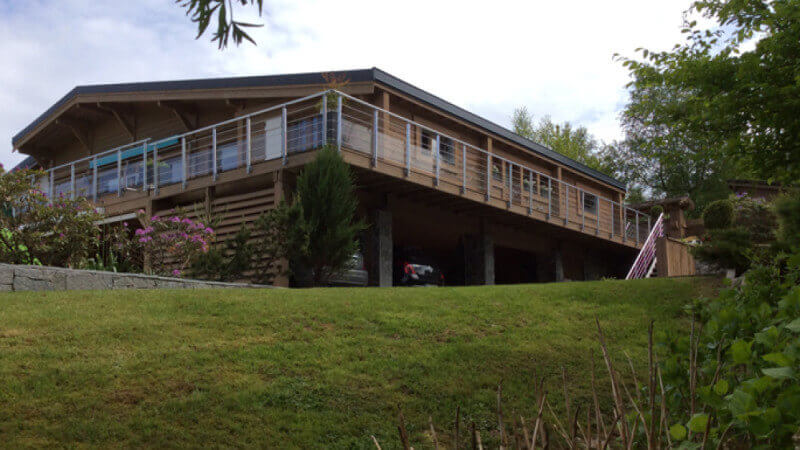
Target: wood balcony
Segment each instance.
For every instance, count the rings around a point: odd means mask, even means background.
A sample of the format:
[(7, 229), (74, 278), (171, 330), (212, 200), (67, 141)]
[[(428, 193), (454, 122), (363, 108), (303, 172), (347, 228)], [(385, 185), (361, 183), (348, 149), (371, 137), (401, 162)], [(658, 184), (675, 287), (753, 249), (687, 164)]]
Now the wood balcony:
[(156, 140), (146, 139), (49, 169), (40, 189), (53, 196), (86, 197), (113, 213), (133, 208), (137, 200), (177, 195), (184, 191), (221, 182), (235, 181), (275, 171), (282, 167), (304, 165), (323, 144), (335, 146), (349, 164), (518, 215), (637, 249), (649, 235), (650, 217), (610, 199), (594, 194), (528, 167), (337, 91), (326, 91), (196, 130)]

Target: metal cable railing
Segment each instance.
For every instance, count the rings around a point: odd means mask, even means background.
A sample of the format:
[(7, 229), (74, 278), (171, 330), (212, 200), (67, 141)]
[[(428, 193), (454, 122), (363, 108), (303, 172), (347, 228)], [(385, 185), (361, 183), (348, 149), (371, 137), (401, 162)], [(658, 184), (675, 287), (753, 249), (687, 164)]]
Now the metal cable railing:
[(220, 173), (243, 168), (249, 173), (255, 163), (281, 159), (285, 165), (289, 155), (316, 149), (327, 143), (369, 157), (372, 165), (388, 164), (403, 168), (405, 174), (417, 173), (432, 177), (436, 185), (449, 185), (459, 188), (462, 193), (480, 194), (487, 201), (500, 200), (507, 205), (583, 231), (639, 244), (645, 240), (651, 228), (649, 216), (537, 170), (371, 104), (338, 91), (325, 91), (198, 129), (156, 140), (142, 140), (49, 169), (46, 193), (56, 196), (84, 196), (94, 200), (107, 195), (123, 195), (127, 190), (157, 194), (161, 187), (178, 184), (186, 186), (188, 181), (199, 177), (210, 176), (215, 180)]

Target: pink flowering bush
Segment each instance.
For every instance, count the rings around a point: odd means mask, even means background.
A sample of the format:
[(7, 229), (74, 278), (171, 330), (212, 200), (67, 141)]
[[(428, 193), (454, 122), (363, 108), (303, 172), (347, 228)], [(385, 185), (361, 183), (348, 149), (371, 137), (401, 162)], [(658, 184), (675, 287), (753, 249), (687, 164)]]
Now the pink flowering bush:
[(142, 226), (134, 231), (134, 243), (140, 246), (145, 258), (145, 271), (150, 273), (168, 276), (180, 276), (196, 257), (208, 252), (214, 239), (214, 230), (201, 222), (177, 215), (166, 218), (158, 216), (147, 217), (145, 211), (141, 210), (137, 213)]
[(97, 245), (100, 229), (96, 223), (102, 217), (87, 200), (82, 198), (72, 199), (66, 197), (50, 198), (40, 190), (39, 182), (45, 178), (44, 172), (35, 170), (22, 170), (5, 173), (0, 167), (0, 241), (0, 262), (16, 264), (40, 264), (67, 267), (79, 267)]

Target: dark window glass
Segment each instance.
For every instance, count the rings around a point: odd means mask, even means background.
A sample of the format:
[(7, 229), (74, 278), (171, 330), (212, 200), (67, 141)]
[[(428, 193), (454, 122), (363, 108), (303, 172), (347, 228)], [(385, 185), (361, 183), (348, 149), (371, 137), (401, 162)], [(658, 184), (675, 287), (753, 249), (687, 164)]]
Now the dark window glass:
[(451, 138), (444, 137), (440, 137), (440, 156), (442, 161), (447, 164), (451, 165), (455, 165), (455, 148), (454, 143)]
[(597, 197), (592, 194), (584, 193), (583, 200), (583, 205), (584, 211), (589, 213), (596, 214), (597, 212)]

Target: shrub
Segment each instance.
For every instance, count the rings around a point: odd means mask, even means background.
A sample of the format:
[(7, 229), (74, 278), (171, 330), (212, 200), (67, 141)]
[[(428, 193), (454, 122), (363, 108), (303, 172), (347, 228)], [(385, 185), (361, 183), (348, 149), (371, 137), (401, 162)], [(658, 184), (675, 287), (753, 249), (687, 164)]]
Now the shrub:
[(146, 260), (145, 272), (162, 275), (180, 276), (199, 254), (208, 252), (210, 248), (209, 241), (214, 239), (214, 230), (200, 222), (178, 215), (167, 218), (156, 216), (148, 217), (143, 210), (139, 210), (138, 217), (144, 227), (136, 230), (135, 235), (136, 242), (140, 245)]
[(702, 216), (705, 228), (709, 230), (716, 229), (722, 229), (732, 227), (734, 220), (734, 210), (733, 203), (729, 200), (725, 199), (715, 201), (708, 204), (703, 212)]
[(800, 251), (800, 192), (795, 194), (782, 196), (775, 201), (774, 206), (775, 212), (778, 217), (778, 238), (784, 245), (796, 252)]
[(655, 219), (657, 219), (660, 215), (664, 213), (664, 209), (663, 206), (659, 205), (654, 205), (650, 210), (650, 216)]
[(289, 267), (282, 262), (292, 255), (305, 255), (308, 249), (309, 234), (306, 229), (302, 217), (302, 212), (299, 203), (291, 205), (282, 202), (278, 207), (260, 215), (253, 225), (253, 232), (257, 237), (254, 243), (253, 281), (262, 284), (271, 284), (276, 275), (289, 275)]
[(725, 229), (713, 229), (708, 232), (701, 245), (692, 248), (692, 254), (699, 260), (715, 264), (723, 268), (730, 268), (735, 269), (737, 273), (742, 273), (750, 266), (750, 252), (752, 248), (752, 243), (749, 232), (743, 228), (727, 228)]
[(49, 198), (39, 188), (39, 180), (44, 179), (44, 172), (33, 170), (22, 170), (6, 173), (0, 168), (0, 240), (0, 261), (15, 264), (40, 264), (67, 267), (78, 267), (90, 254), (91, 249), (96, 248), (100, 229), (96, 223), (102, 216), (83, 198), (72, 199), (63, 197)]

